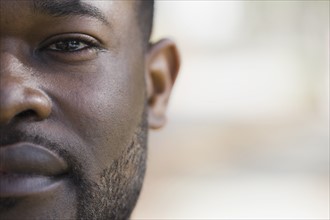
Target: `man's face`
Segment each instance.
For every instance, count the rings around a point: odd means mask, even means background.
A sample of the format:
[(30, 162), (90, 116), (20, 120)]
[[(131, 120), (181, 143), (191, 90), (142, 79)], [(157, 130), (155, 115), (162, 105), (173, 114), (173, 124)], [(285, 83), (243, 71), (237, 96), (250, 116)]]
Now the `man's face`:
[[(141, 188), (145, 167), (146, 141), (148, 112), (155, 116), (155, 127), (160, 127), (156, 117), (162, 114), (162, 103), (167, 103), (168, 91), (160, 91), (157, 87), (170, 88), (174, 81), (177, 70), (175, 66), (166, 79), (172, 78), (170, 84), (158, 77), (156, 85), (151, 72), (155, 72), (161, 63), (166, 63), (166, 58), (148, 58), (143, 42), (141, 31), (137, 21), (135, 1), (67, 1), (63, 0), (23, 1), (1, 0), (0, 15), (1, 65), (0, 146), (0, 219), (70, 219), (74, 218), (99, 219), (127, 218), (133, 208)], [(155, 56), (159, 47), (150, 56)], [(159, 95), (166, 92), (163, 98)]]

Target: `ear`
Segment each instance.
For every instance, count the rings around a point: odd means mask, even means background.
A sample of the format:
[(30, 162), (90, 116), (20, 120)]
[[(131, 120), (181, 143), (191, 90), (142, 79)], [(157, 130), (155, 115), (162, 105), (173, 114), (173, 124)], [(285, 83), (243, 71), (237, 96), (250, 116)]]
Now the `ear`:
[(148, 109), (148, 115), (149, 127), (155, 129), (162, 127), (166, 121), (166, 116), (165, 114), (170, 94), (177, 76), (180, 64), (180, 60), (176, 46), (174, 42), (168, 39), (164, 39), (154, 44), (152, 44), (146, 56), (146, 81), (147, 87)]

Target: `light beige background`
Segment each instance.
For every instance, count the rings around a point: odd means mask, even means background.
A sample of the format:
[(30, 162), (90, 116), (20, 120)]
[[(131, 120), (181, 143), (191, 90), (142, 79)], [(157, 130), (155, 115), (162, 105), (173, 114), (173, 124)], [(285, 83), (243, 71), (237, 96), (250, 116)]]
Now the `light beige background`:
[(156, 6), (155, 27), (153, 37), (154, 41), (166, 35), (177, 40), (182, 56), (182, 69), (170, 103), (167, 126), (163, 129), (150, 134), (148, 169), (143, 191), (132, 219), (324, 219), (329, 219), (329, 1), (217, 1), (157, 1)]

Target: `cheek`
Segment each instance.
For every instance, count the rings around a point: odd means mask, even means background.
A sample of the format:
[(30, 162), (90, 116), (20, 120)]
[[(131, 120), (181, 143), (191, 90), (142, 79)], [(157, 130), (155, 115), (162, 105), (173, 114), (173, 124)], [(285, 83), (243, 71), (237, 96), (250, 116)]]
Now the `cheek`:
[(56, 94), (58, 114), (53, 117), (59, 117), (64, 126), (69, 127), (80, 139), (84, 151), (88, 153), (90, 162), (99, 173), (98, 167), (110, 166), (113, 161), (120, 156), (125, 149), (130, 143), (136, 129), (140, 122), (144, 106), (145, 93), (143, 61), (133, 61), (122, 59), (111, 60), (103, 58), (95, 64), (88, 66), (79, 72), (71, 73), (67, 75), (60, 75), (58, 79), (59, 86), (56, 89)]

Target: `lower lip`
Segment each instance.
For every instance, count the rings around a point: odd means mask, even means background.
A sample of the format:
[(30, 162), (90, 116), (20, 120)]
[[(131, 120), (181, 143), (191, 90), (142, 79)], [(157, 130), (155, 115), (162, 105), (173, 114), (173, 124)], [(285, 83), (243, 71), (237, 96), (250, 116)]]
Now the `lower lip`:
[(63, 183), (63, 179), (52, 177), (32, 175), (16, 174), (6, 174), (0, 172), (0, 198), (13, 197), (17, 197), (28, 196), (41, 193), (50, 191), (55, 189)]

